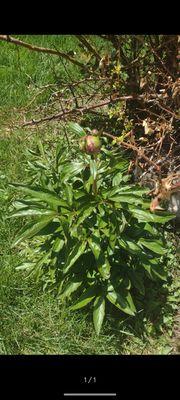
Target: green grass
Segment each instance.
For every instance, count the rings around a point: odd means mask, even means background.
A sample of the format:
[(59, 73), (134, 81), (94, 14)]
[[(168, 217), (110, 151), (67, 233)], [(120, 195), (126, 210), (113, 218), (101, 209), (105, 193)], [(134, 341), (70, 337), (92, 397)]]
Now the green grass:
[[(57, 83), (64, 73), (64, 69), (59, 57), (42, 53), (33, 52), (21, 47), (15, 46), (11, 44), (0, 42), (0, 106), (16, 107), (23, 106), (32, 98), (32, 95), (36, 94), (37, 87), (39, 87), (51, 83)], [(54, 46), (62, 50), (71, 50), (75, 43), (75, 39), (70, 36), (57, 35), (47, 36), (43, 35), (41, 36), (20, 36), (21, 39), (29, 43), (33, 43), (39, 46), (46, 47), (50, 47), (54, 48)], [(73, 73), (73, 76), (78, 78), (78, 72), (77, 68), (70, 65), (70, 72)], [(48, 97), (48, 93), (45, 94), (44, 100)], [(38, 101), (42, 101), (42, 97)]]
[[(178, 295), (175, 257), (170, 250), (169, 262), (169, 278), (162, 291), (159, 284), (149, 286), (146, 294), (144, 311), (140, 312), (136, 319), (128, 318), (112, 307), (108, 310), (106, 322), (99, 337), (95, 335), (92, 322), (88, 315), (88, 308), (81, 312), (70, 313), (66, 305), (62, 305), (58, 299), (53, 297), (51, 293), (44, 293), (31, 277), (27, 279), (26, 275), (21, 271), (16, 271), (15, 267), (20, 263), (21, 259), (18, 249), (11, 249), (11, 243), (17, 232), (23, 224), (25, 220), (13, 219), (7, 219), (9, 207), (15, 195), (12, 189), (8, 186), (8, 182), (15, 181), (25, 181), (27, 176), (25, 165), (27, 160), (25, 151), (27, 147), (33, 147), (38, 137), (51, 141), (57, 136), (52, 127), (43, 127), (33, 131), (13, 129), (10, 124), (19, 117), (18, 107), (24, 106), (31, 98), (32, 94), (39, 86), (56, 81), (57, 78), (53, 72), (54, 67), (58, 76), (63, 77), (64, 71), (58, 58), (30, 52), (24, 49), (18, 49), (9, 44), (0, 42), (0, 116), (1, 120), (0, 137), (0, 274), (0, 354), (133, 354), (169, 354), (174, 350), (171, 341), (174, 317), (177, 307)], [(76, 43), (76, 39), (71, 36), (23, 36), (22, 39), (42, 46), (53, 47), (54, 44), (63, 50), (71, 50)], [(78, 77), (76, 68), (69, 67), (76, 78)], [(148, 303), (151, 298), (151, 310)], [(14, 106), (17, 111), (12, 111)], [(167, 246), (171, 247), (171, 241)]]
[[(81, 74), (76, 66), (63, 59), (63, 63), (60, 57), (48, 54), (29, 51), (25, 48), (4, 42), (0, 42), (0, 107), (21, 107), (27, 104), (37, 92), (38, 88), (44, 85), (51, 84), (59, 84), (61, 80), (67, 79), (66, 71), (63, 66), (64, 62), (68, 68), (68, 72), (73, 79), (77, 79), (80, 78)], [(16, 37), (28, 43), (43, 47), (57, 49), (66, 52), (72, 51), (73, 48), (77, 53), (76, 58), (86, 62), (82, 57), (82, 51), (79, 47), (77, 38), (72, 35), (20, 35)], [(37, 105), (47, 101), (51, 93), (51, 88), (42, 93), (37, 99)], [(98, 47), (104, 51), (102, 47), (103, 43), (101, 39), (94, 35), (93, 39)]]

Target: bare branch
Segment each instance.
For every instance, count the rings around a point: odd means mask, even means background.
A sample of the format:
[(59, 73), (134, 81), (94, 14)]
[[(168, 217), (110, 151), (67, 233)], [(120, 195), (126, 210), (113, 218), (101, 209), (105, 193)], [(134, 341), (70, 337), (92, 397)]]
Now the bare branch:
[(54, 55), (59, 56), (66, 59), (72, 63), (79, 66), (80, 67), (86, 69), (88, 69), (85, 65), (72, 57), (66, 53), (53, 49), (36, 46), (15, 38), (8, 35), (0, 35), (0, 40), (20, 46), (27, 48), (27, 49), (32, 51), (41, 52)]
[(104, 102), (89, 106), (90, 107), (82, 107), (76, 108), (76, 107), (66, 111), (55, 114), (42, 118), (38, 120), (34, 120), (28, 121), (21, 126), (23, 127), (32, 125), (36, 125), (46, 121), (57, 120), (55, 119), (60, 119), (66, 115), (72, 114), (75, 113), (79, 113), (81, 114), (85, 112), (88, 112), (93, 109), (102, 107), (118, 101), (121, 101), (132, 100), (135, 98), (139, 97), (141, 98), (143, 96), (138, 96), (128, 95), (130, 96), (125, 96), (119, 97), (115, 99), (111, 99), (104, 101)]
[[(138, 147), (132, 144), (124, 142), (125, 141), (117, 141), (118, 138), (115, 136), (111, 134), (104, 132), (103, 131), (103, 135), (104, 135), (111, 138), (111, 139), (116, 140), (118, 145), (126, 148), (131, 149), (134, 151), (149, 164), (153, 166), (159, 173), (160, 171), (160, 167), (151, 160), (145, 155), (143, 150), (138, 148)], [(125, 135), (127, 136), (132, 132), (128, 132), (129, 133)]]
[(100, 62), (101, 57), (97, 51), (92, 44), (83, 36), (85, 35), (75, 35), (78, 40), (87, 48), (90, 53), (94, 54), (94, 55)]

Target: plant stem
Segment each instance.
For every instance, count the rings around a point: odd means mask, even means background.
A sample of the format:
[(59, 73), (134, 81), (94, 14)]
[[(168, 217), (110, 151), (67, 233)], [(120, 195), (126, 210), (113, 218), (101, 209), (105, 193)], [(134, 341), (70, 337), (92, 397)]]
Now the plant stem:
[[(97, 188), (97, 175), (96, 173), (96, 178), (94, 180), (92, 187), (94, 195), (97, 196), (98, 189)], [(94, 154), (94, 159), (96, 163), (97, 166), (97, 154)]]

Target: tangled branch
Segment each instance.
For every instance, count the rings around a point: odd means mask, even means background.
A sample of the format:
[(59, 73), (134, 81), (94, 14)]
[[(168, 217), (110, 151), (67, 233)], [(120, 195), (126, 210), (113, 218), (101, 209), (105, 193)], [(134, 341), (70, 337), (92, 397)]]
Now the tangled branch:
[(55, 55), (63, 58), (80, 67), (84, 69), (88, 69), (87, 68), (85, 65), (66, 53), (58, 50), (47, 48), (36, 46), (15, 38), (11, 36), (7, 35), (0, 35), (0, 39), (1, 41), (5, 41), (12, 44), (24, 47), (31, 51), (41, 52), (43, 53)]

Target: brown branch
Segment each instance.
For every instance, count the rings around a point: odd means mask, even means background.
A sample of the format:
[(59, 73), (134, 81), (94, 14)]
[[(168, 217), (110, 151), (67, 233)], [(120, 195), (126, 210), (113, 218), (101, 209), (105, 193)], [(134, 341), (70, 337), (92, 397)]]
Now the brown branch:
[(53, 49), (36, 46), (15, 38), (11, 36), (7, 35), (0, 35), (0, 40), (27, 48), (27, 49), (32, 51), (41, 52), (54, 55), (59, 56), (66, 59), (72, 63), (82, 68), (87, 69), (87, 67), (82, 63), (72, 57), (66, 53)]
[(66, 115), (72, 114), (75, 113), (81, 113), (88, 112), (93, 109), (102, 107), (114, 102), (121, 101), (132, 100), (138, 97), (142, 98), (142, 96), (138, 96), (130, 95), (129, 96), (125, 96), (119, 97), (115, 99), (111, 99), (104, 101), (104, 102), (89, 106), (90, 107), (85, 107), (73, 108), (73, 109), (62, 112), (45, 117), (38, 120), (34, 120), (28, 121), (21, 126), (23, 127), (32, 125), (36, 125), (46, 121), (52, 121), (50, 120), (60, 119)]
[[(87, 84), (88, 86), (88, 82), (105, 81), (105, 83), (110, 79), (106, 77), (87, 77), (85, 78), (81, 79), (83, 80), (74, 81), (71, 83), (71, 87), (72, 85), (73, 87), (78, 86), (82, 84)], [(39, 90), (51, 87), (57, 87), (60, 85), (56, 83), (53, 84), (48, 84), (43, 86), (39, 86), (38, 88)], [(68, 89), (69, 87), (69, 83), (67, 82), (61, 82), (61, 86), (63, 86), (66, 90), (66, 88)]]
[(150, 46), (153, 53), (158, 60), (162, 66), (164, 70), (167, 74), (171, 76), (175, 79), (175, 77), (173, 73), (168, 69), (165, 63), (159, 55), (153, 45), (151, 39), (151, 35), (150, 38)]
[(163, 110), (172, 115), (175, 119), (179, 119), (180, 117), (179, 115), (177, 115), (168, 108), (165, 108), (160, 102), (156, 101), (156, 105)]
[[(157, 165), (145, 155), (143, 150), (140, 149), (136, 146), (132, 144), (128, 143), (127, 143), (123, 141), (118, 142), (117, 137), (111, 134), (104, 132), (103, 131), (103, 135), (104, 135), (111, 138), (111, 139), (116, 140), (116, 142), (119, 146), (123, 146), (123, 147), (131, 149), (136, 152), (137, 152), (140, 157), (144, 159), (147, 163), (155, 167), (158, 172), (160, 171), (160, 167)], [(130, 131), (129, 134), (131, 133)]]
[(95, 48), (91, 44), (84, 36), (85, 35), (75, 35), (78, 40), (87, 48), (90, 53), (94, 54), (94, 55), (100, 62), (101, 57)]

